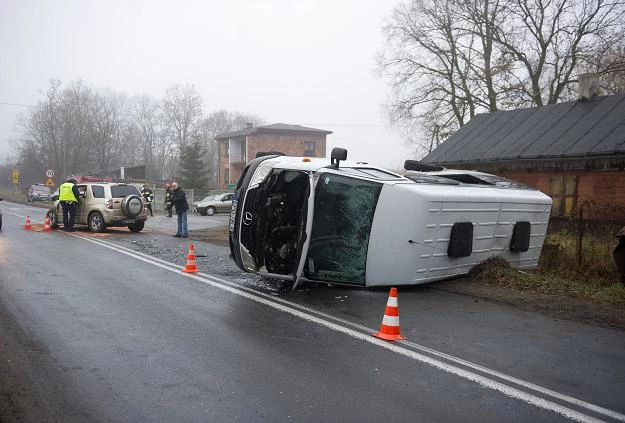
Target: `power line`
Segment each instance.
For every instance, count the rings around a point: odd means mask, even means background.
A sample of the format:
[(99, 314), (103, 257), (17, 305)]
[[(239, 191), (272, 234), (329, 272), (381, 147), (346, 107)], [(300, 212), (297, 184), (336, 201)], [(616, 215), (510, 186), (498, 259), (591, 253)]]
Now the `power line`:
[(17, 103), (1, 102), (0, 101), (0, 105), (14, 106), (19, 107), (36, 107), (35, 105), (21, 104)]
[(387, 127), (387, 125), (379, 124), (344, 124), (324, 123), (303, 123), (302, 125), (318, 126), (339, 127)]

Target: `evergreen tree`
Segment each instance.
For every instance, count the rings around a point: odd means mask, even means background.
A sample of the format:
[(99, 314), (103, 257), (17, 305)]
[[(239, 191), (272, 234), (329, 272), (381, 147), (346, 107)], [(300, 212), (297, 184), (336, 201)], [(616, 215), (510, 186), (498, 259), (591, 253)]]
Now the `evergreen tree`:
[(203, 160), (206, 155), (206, 153), (200, 142), (196, 140), (194, 143), (181, 147), (179, 169), (180, 167), (181, 176), (180, 180), (182, 187), (190, 189), (206, 189), (209, 181), (209, 170)]

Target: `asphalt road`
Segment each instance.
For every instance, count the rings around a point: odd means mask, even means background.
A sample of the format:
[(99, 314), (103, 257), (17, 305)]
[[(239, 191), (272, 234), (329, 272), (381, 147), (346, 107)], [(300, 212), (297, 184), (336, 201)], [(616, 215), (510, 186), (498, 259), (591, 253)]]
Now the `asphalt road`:
[[(83, 230), (70, 234), (61, 231), (41, 232), (42, 210), (3, 201), (4, 223), (0, 236), (0, 336), (13, 361), (7, 364), (33, 391), (32, 409), (24, 411), (25, 421), (182, 422), (225, 421), (317, 422), (514, 421), (625, 421), (625, 337), (622, 331), (598, 328), (549, 318), (439, 290), (435, 285), (399, 288), (400, 324), (406, 341), (391, 343), (370, 336), (379, 329), (389, 290), (364, 290), (315, 285), (292, 291), (283, 285), (241, 273), (228, 259), (228, 248), (195, 242), (199, 274), (182, 273), (190, 241), (170, 237), (175, 231), (175, 218), (150, 218), (144, 231), (135, 235), (122, 228), (95, 235)], [(228, 220), (225, 214), (212, 217), (190, 216), (190, 229), (223, 225)], [(21, 229), (27, 213), (35, 224), (35, 231)]]

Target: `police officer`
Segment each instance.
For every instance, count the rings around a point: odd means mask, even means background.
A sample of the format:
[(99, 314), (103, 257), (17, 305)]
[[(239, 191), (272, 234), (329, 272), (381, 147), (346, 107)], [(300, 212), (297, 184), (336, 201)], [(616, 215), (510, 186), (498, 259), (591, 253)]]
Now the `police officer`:
[(152, 215), (153, 217), (152, 205), (153, 191), (149, 188), (147, 184), (144, 184), (141, 193), (145, 201), (147, 210), (149, 211), (151, 217)]
[(79, 191), (76, 185), (76, 180), (71, 178), (59, 186), (59, 200), (61, 204), (63, 212), (63, 220), (64, 230), (67, 232), (72, 232), (76, 230), (73, 228), (76, 214), (79, 195)]

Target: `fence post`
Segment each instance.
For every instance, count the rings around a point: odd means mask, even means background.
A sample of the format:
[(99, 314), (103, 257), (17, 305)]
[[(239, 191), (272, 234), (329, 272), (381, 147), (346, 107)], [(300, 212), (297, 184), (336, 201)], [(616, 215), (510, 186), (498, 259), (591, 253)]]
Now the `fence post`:
[(625, 227), (623, 227), (616, 235), (619, 241), (617, 246), (613, 252), (613, 255), (620, 281), (625, 286)]
[(577, 265), (580, 269), (582, 265), (582, 248), (584, 228), (584, 206), (586, 205), (586, 201), (581, 205), (578, 222), (577, 239), (577, 250), (576, 254), (577, 258)]

